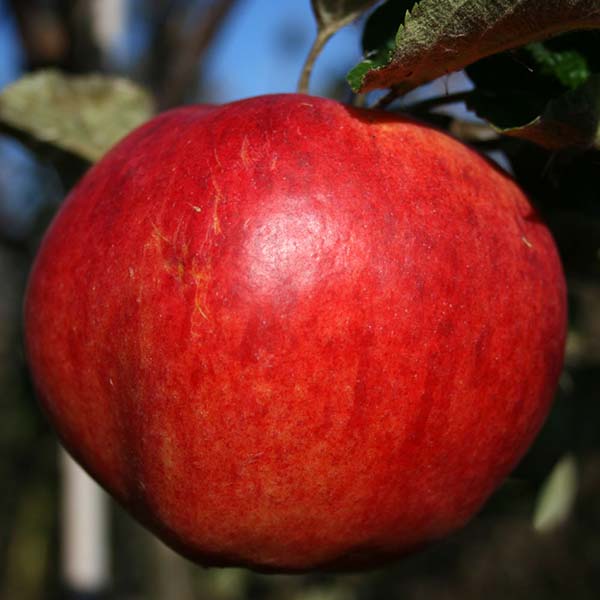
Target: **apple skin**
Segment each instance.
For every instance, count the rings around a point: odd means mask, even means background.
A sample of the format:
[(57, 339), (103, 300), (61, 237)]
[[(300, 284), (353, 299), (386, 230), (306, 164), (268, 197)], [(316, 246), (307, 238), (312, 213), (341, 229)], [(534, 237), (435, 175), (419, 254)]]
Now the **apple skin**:
[(330, 100), (293, 94), (258, 97), (218, 107), (184, 107), (160, 115), (130, 134), (91, 169), (68, 198), (45, 236), (30, 278), (25, 309), (26, 343), (32, 374), (42, 404), (67, 449), (129, 511), (171, 546), (203, 565), (243, 565), (266, 571), (364, 568), (398, 557), (452, 532), (468, 521), (524, 454), (547, 415), (562, 364), (566, 321), (565, 282), (553, 239), (515, 183), (474, 151), (428, 126), (385, 113), (350, 108)]

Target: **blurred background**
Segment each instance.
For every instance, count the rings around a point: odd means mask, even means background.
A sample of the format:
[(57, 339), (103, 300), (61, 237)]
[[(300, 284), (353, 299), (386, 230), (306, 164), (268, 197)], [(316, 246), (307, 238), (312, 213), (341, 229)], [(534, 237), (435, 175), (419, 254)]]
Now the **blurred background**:
[[(351, 575), (319, 574), (268, 577), (240, 569), (202, 569), (173, 554), (107, 499), (92, 499), (92, 518), (102, 531), (96, 534), (101, 541), (89, 585), (68, 574), (65, 523), (78, 509), (65, 502), (65, 472), (57, 443), (35, 402), (25, 365), (21, 335), (21, 302), (28, 271), (42, 232), (85, 165), (72, 161), (67, 168), (57, 168), (58, 161), (33, 155), (11, 135), (0, 135), (0, 598), (11, 600), (74, 598), (235, 600), (240, 599), (306, 600), (558, 598), (600, 599), (600, 196), (598, 151), (551, 153), (512, 139), (500, 156), (532, 198), (553, 230), (563, 258), (569, 284), (571, 321), (566, 363), (552, 414), (535, 445), (505, 485), (465, 530), (414, 557), (375, 571)], [(294, 91), (305, 58), (316, 32), (309, 0), (0, 0), (0, 90), (26, 73), (51, 66), (69, 73), (101, 72), (124, 75), (149, 89), (159, 110), (190, 101), (220, 103), (258, 94)], [(311, 92), (348, 101), (352, 98), (343, 76), (361, 57), (361, 22), (343, 29), (326, 47), (315, 67)], [(428, 95), (464, 87), (464, 77), (453, 76), (428, 87)], [(460, 125), (473, 120), (461, 107), (444, 124), (460, 132)]]

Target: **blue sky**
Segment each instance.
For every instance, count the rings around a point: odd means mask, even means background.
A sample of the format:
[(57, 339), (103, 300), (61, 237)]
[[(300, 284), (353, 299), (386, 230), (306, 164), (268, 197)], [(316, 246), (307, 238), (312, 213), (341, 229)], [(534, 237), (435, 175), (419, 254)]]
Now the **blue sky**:
[[(308, 0), (289, 0), (285, 2), (275, 2), (271, 0), (245, 0), (240, 2), (223, 28), (209, 57), (206, 74), (209, 81), (215, 85), (217, 94), (231, 100), (259, 94), (295, 91), (303, 63), (317, 30)], [(332, 78), (343, 75), (351, 66), (360, 60), (360, 32), (358, 26), (351, 25), (338, 33), (329, 43), (319, 58), (314, 70), (311, 92), (322, 93)], [(288, 32), (293, 33), (294, 43), (290, 43), (288, 53), (282, 50), (283, 40)]]
[(0, 0), (0, 88), (5, 86), (8, 83), (18, 77), (21, 57), (17, 43), (18, 42), (12, 21), (8, 12), (6, 4), (6, 0)]
[[(259, 94), (295, 91), (303, 63), (316, 33), (316, 28), (309, 0), (240, 0), (227, 19), (207, 56), (204, 71), (209, 97), (202, 99), (214, 102), (225, 102)], [(338, 32), (327, 45), (317, 61), (313, 74), (311, 93), (324, 94), (329, 83), (342, 77), (360, 58), (360, 25), (353, 24)], [(0, 0), (0, 87), (17, 77), (20, 55), (17, 38), (7, 10), (7, 0)], [(130, 64), (143, 50), (146, 37), (143, 23), (131, 21), (126, 38), (121, 40), (113, 55), (123, 66)], [(448, 80), (435, 88), (435, 93), (444, 93)], [(141, 0), (127, 0), (131, 7)], [(450, 78), (450, 88), (454, 87)]]
[[(208, 55), (205, 70), (212, 101), (223, 102), (264, 93), (291, 92), (295, 89), (302, 65), (316, 31), (309, 0), (288, 0), (284, 2), (269, 0), (240, 0), (225, 23)], [(360, 57), (360, 34), (358, 26), (352, 25), (340, 32), (331, 40), (320, 57), (315, 68), (311, 90), (316, 93), (323, 92), (331, 78), (342, 76)], [(18, 77), (20, 58), (18, 40), (8, 13), (6, 0), (0, 0), (0, 87)], [(132, 30), (127, 43), (121, 45), (116, 54), (127, 61), (127, 46), (132, 54), (143, 39), (136, 30)]]

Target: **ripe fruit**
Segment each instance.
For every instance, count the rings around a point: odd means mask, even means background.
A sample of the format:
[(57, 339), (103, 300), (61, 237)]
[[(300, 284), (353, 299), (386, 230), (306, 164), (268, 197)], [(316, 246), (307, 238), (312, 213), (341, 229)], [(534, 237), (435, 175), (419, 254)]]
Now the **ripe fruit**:
[(269, 570), (362, 567), (403, 554), (460, 527), (473, 515), (524, 453), (544, 420), (561, 367), (565, 328), (565, 289), (560, 263), (551, 236), (513, 181), (471, 150), (432, 128), (383, 113), (352, 109), (331, 101), (307, 96), (283, 95), (254, 98), (215, 108), (186, 107), (163, 114), (131, 134), (90, 171), (67, 200), (45, 238), (31, 277), (26, 305), (26, 338), (32, 373), (43, 404), (67, 449), (132, 513), (176, 549), (203, 564), (241, 564)]

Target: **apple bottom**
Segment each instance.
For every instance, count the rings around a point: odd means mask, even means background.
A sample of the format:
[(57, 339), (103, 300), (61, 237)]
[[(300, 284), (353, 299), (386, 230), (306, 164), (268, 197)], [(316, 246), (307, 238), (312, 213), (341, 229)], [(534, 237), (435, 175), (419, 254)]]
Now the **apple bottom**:
[[(143, 388), (144, 409), (135, 415), (122, 411), (128, 433), (115, 453), (121, 458), (120, 480), (115, 479), (114, 464), (107, 464), (105, 472), (90, 470), (128, 510), (176, 550), (202, 565), (239, 565), (265, 571), (295, 572), (314, 568), (340, 570), (365, 568), (406, 554), (463, 526), (510, 470), (537, 431), (545, 412), (544, 404), (536, 404), (536, 414), (500, 401), (500, 388), (483, 399), (484, 388), (475, 386), (468, 392), (464, 383), (451, 390), (442, 381), (428, 390), (426, 380), (449, 369), (462, 372), (456, 354), (432, 352), (423, 362), (433, 369), (389, 377), (379, 359), (362, 366), (362, 382), (344, 375), (342, 356), (359, 359), (365, 350), (351, 352), (340, 340), (317, 360), (289, 360), (286, 368), (271, 356), (271, 368), (263, 361), (232, 369), (236, 374), (225, 388), (214, 383), (212, 401), (207, 400), (210, 376), (199, 376), (198, 395), (192, 400), (177, 392), (175, 380), (167, 393), (150, 382), (167, 381), (175, 366), (154, 367), (135, 388)], [(310, 403), (306, 383), (289, 384), (312, 362), (311, 392), (322, 401)], [(399, 390), (409, 381), (422, 386), (419, 394), (401, 394)], [(78, 433), (64, 440), (74, 451), (81, 442)], [(269, 368), (283, 376), (264, 381)], [(353, 361), (346, 373), (357, 373)]]

